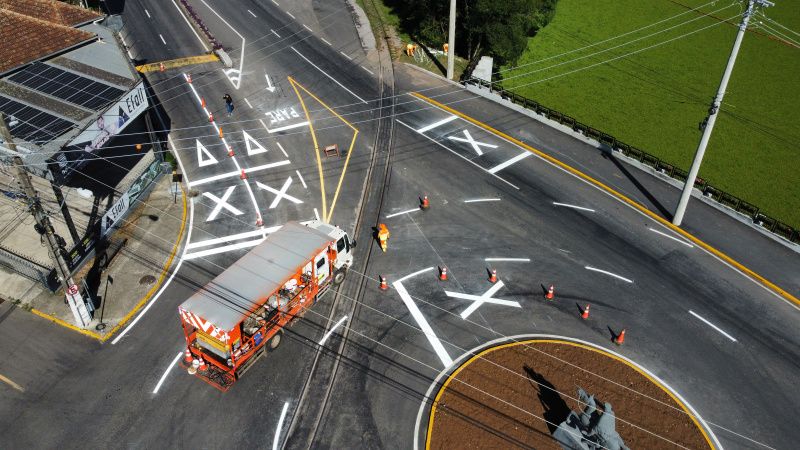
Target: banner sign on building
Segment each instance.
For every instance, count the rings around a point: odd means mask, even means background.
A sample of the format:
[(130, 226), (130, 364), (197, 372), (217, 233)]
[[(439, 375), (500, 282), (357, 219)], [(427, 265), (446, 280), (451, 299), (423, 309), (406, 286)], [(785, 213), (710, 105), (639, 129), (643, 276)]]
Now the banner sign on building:
[(128, 192), (121, 194), (121, 196), (114, 204), (104, 215), (101, 221), (101, 236), (104, 236), (114, 225), (129, 209), (131, 201)]

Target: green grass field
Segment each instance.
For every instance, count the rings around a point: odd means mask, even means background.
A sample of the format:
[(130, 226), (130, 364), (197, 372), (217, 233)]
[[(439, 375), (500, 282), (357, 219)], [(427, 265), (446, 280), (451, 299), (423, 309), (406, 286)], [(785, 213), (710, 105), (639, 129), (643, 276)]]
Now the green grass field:
[[(702, 14), (688, 9), (708, 3), (696, 0), (559, 0), (554, 20), (529, 42), (527, 50), (517, 63), (518, 69), (503, 72), (503, 87), (555, 109), (684, 169), (689, 168), (701, 134), (698, 128), (717, 89), (737, 31), (741, 2), (720, 1), (701, 8)], [(800, 122), (796, 108), (800, 95), (800, 48), (770, 37), (771, 31), (755, 22), (745, 37), (700, 173), (710, 183), (761, 208), (762, 212), (796, 227), (800, 227)], [(765, 11), (767, 17), (796, 32), (800, 32), (800, 9), (795, 1), (783, 0)], [(652, 24), (683, 12), (687, 14), (660, 24), (593, 47), (563, 55), (567, 52)], [(714, 27), (635, 54), (631, 53), (710, 25)], [(764, 19), (755, 18), (798, 42), (800, 36)], [(642, 37), (679, 24), (683, 25), (651, 37)], [(599, 54), (591, 54), (625, 43), (621, 47)], [(614, 61), (592, 67), (588, 66), (621, 56)]]

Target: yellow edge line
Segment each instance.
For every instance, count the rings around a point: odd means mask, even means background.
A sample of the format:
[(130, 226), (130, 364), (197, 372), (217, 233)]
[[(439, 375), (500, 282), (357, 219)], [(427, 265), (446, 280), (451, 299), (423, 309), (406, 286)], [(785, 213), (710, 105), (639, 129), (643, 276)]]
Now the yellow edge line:
[(767, 287), (782, 297), (800, 307), (800, 300), (791, 294), (735, 260), (686, 231), (654, 213), (644, 206), (620, 193), (612, 188), (551, 156), (544, 153), (490, 126), (421, 94), (413, 92), (412, 95), (439, 108), (464, 119), (531, 152), (553, 164), (595, 185), (642, 212), (663, 225), (680, 234), (742, 272), (749, 277)]
[(335, 193), (332, 201), (330, 210), (327, 217), (326, 222), (330, 222), (338, 197), (342, 183), (349, 165), (349, 161), (351, 156), (358, 133), (357, 129), (353, 135), (351, 143), (348, 150), (348, 154), (346, 158), (345, 163), (338, 181)]
[(324, 179), (319, 148), (310, 116), (306, 106), (298, 90), (299, 83), (296, 83), (290, 75), (288, 79), (294, 90), (303, 109), (308, 122), (315, 150), (320, 181), (320, 186), (322, 202), (322, 210), (323, 208), (322, 216), (323, 220), (327, 220), (327, 204), (326, 199)]
[(0, 375), (0, 381), (2, 381), (20, 392), (24, 392), (25, 390), (24, 388), (7, 377), (1, 374)]
[[(107, 341), (110, 338), (123, 326), (150, 300), (152, 296), (161, 285), (170, 267), (182, 239), (185, 228), (187, 211), (186, 199), (186, 195), (183, 195), (183, 209), (181, 223), (181, 227), (179, 231), (178, 237), (157, 281), (144, 297), (140, 300), (134, 308), (126, 314), (120, 322), (107, 333), (103, 335), (87, 330), (81, 328), (48, 314), (35, 309), (31, 309), (32, 313), (38, 316), (75, 331), (103, 342)], [(180, 189), (185, 193), (182, 184)]]
[(711, 449), (715, 448), (704, 428), (697, 419), (681, 401), (668, 389), (657, 380), (653, 378), (648, 374), (626, 360), (617, 356), (594, 347), (574, 342), (550, 339), (534, 339), (503, 344), (486, 349), (475, 355), (460, 365), (448, 378), (442, 385), (432, 404), (426, 440), (426, 449), (430, 449), (430, 437), (432, 432), (436, 406), (439, 402), (442, 395), (447, 388), (449, 384), (460, 372), (464, 368), (476, 360), (493, 351), (514, 346), (541, 343), (553, 343), (570, 345), (590, 350), (624, 363), (635, 370), (656, 385), (671, 397), (683, 410), (692, 420), (703, 436)]

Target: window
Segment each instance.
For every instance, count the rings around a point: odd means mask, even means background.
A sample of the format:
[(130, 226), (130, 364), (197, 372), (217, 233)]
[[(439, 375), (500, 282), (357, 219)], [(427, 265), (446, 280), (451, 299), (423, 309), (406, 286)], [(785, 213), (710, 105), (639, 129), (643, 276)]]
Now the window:
[(343, 237), (339, 239), (337, 243), (337, 252), (342, 253), (346, 245), (345, 242), (345, 238)]
[(322, 268), (324, 266), (325, 262), (325, 258), (323, 257), (319, 259), (316, 265), (318, 270)]

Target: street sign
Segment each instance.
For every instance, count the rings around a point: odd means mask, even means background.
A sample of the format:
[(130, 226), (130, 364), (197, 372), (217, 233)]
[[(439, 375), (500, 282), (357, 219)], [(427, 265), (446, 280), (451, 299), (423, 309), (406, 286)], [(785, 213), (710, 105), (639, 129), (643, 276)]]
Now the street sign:
[(69, 286), (67, 291), (68, 295), (74, 296), (74, 295), (78, 294), (79, 290), (78, 286), (74, 284), (73, 284)]

